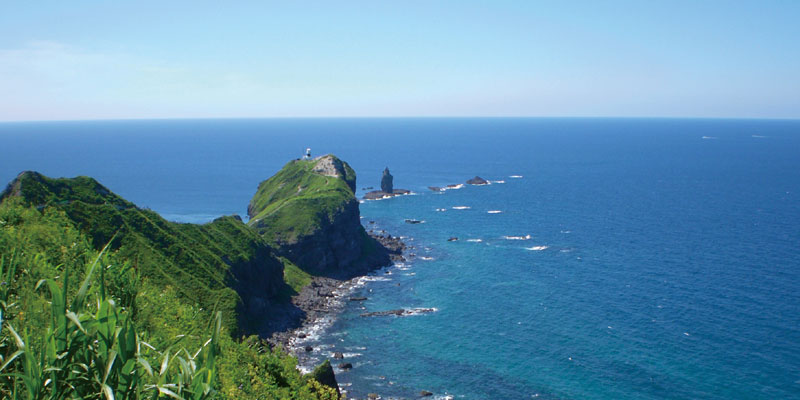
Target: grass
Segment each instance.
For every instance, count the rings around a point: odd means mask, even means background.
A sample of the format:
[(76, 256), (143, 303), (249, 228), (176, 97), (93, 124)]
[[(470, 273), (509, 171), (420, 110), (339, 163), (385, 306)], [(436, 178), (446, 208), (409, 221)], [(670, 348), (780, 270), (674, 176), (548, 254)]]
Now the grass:
[(284, 265), (284, 279), (287, 284), (287, 288), (291, 290), (284, 290), (281, 294), (281, 298), (287, 298), (299, 293), (304, 287), (310, 284), (312, 280), (312, 276), (298, 267), (289, 260), (284, 257), (280, 258)]
[[(203, 225), (169, 223), (151, 211), (116, 205), (129, 204), (88, 178), (76, 180), (77, 188), (69, 188), (69, 180), (48, 183), (48, 178), (32, 175), (34, 194), (27, 193), (25, 180), (13, 182), (20, 196), (4, 195), (0, 210), (0, 398), (23, 399), (101, 398), (246, 399), (337, 399), (336, 390), (298, 372), (295, 359), (276, 349), (270, 349), (255, 336), (238, 340), (236, 309), (241, 299), (233, 287), (240, 285), (231, 272), (237, 269), (263, 276), (257, 268), (276, 268), (278, 285), (283, 288), (282, 265), (257, 233), (232, 216)], [(289, 275), (298, 286), (304, 282), (302, 272), (290, 269)], [(107, 239), (105, 244), (95, 245), (100, 237)]]
[(281, 263), (272, 255), (263, 238), (235, 217), (224, 217), (204, 225), (182, 224), (166, 221), (156, 213), (146, 209), (142, 209), (114, 194), (93, 179), (85, 177), (70, 179), (52, 179), (29, 171), (20, 175), (3, 196), (11, 199), (10, 193), (18, 193), (24, 205), (43, 209), (56, 209), (64, 213), (69, 221), (86, 237), (93, 248), (98, 249), (109, 241), (111, 250), (122, 259), (129, 260), (142, 276), (165, 288), (175, 291), (184, 302), (194, 304), (205, 310), (218, 310), (223, 312), (223, 325), (233, 332), (237, 330), (238, 306), (244, 301), (236, 290), (236, 277), (233, 272), (260, 265), (265, 268), (264, 275), (273, 277), (272, 290), (276, 292), (281, 285)]
[(249, 224), (255, 228), (269, 241), (275, 243), (294, 243), (302, 237), (313, 234), (324, 223), (333, 221), (337, 213), (342, 211), (348, 203), (354, 201), (355, 173), (349, 165), (332, 156), (343, 172), (342, 179), (313, 172), (316, 160), (295, 160), (288, 163), (275, 175), (260, 184), (256, 193), (250, 203), (249, 212), (251, 218)]

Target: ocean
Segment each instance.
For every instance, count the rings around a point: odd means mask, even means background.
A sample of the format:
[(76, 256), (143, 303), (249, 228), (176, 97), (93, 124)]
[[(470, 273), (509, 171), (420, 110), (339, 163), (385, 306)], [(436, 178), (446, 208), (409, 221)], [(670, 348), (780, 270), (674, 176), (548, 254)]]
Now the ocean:
[[(355, 368), (337, 372), (337, 378), (351, 396), (416, 397), (425, 389), (440, 398), (489, 399), (800, 399), (800, 120), (478, 118), (468, 119), (409, 118), (405, 119), (306, 119), (180, 120), (0, 123), (0, 181), (9, 182), (22, 170), (35, 170), (51, 177), (89, 175), (123, 197), (175, 221), (202, 223), (224, 214), (244, 215), (258, 184), (310, 147), (314, 156), (332, 152), (352, 165), (358, 176), (358, 195), (379, 184), (383, 168), (390, 167), (395, 187), (413, 190), (412, 195), (360, 204), (365, 228), (402, 236), (415, 255), (406, 262), (376, 272), (352, 293), (368, 300), (347, 302), (340, 316), (307, 343), (315, 348), (306, 364), (342, 351)], [(434, 307), (435, 312), (409, 316), (362, 317), (363, 312)], [(492, 183), (433, 193), (428, 187), (462, 183), (478, 174)], [(424, 222), (410, 225), (405, 218)]]

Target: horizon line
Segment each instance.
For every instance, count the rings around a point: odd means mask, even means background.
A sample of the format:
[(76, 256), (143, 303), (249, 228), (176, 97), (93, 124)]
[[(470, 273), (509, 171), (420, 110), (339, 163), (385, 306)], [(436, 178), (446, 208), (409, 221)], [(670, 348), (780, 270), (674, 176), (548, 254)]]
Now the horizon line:
[(417, 116), (409, 115), (407, 116), (278, 116), (256, 117), (148, 117), (114, 118), (58, 119), (0, 120), (0, 124), (13, 123), (52, 123), (75, 122), (115, 122), (138, 121), (189, 121), (234, 120), (289, 120), (314, 119), (318, 120), (333, 119), (577, 119), (625, 119), (634, 120), (651, 119), (674, 120), (764, 120), (787, 121), (800, 120), (800, 117), (755, 117), (707, 116), (527, 116), (523, 115), (495, 116), (491, 115), (481, 116), (450, 116), (446, 115), (436, 116)]

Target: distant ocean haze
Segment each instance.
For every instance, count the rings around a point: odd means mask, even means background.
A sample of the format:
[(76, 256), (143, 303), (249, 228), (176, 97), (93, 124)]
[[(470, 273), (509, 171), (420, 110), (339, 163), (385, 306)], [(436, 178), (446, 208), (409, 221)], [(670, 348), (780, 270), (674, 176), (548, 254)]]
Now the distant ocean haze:
[[(320, 350), (301, 356), (301, 366), (309, 366), (339, 350), (355, 368), (336, 374), (351, 396), (364, 397), (367, 393), (414, 398), (422, 390), (471, 399), (498, 398), (661, 399), (666, 398), (746, 399), (800, 398), (800, 260), (800, 120), (602, 119), (382, 119), (183, 120), (21, 123), (0, 123), (0, 178), (7, 183), (23, 170), (35, 170), (52, 177), (88, 175), (137, 205), (151, 208), (172, 221), (203, 223), (225, 214), (246, 215), (247, 204), (259, 183), (310, 147), (314, 156), (332, 152), (355, 168), (359, 197), (366, 187), (379, 187), (383, 168), (390, 167), (395, 187), (410, 189), (415, 194), (360, 204), (365, 227), (403, 236), (416, 257), (380, 272), (352, 294), (368, 300), (348, 303), (342, 315), (307, 343)], [(360, 317), (364, 312), (435, 307), (436, 312), (405, 316)], [(438, 193), (427, 188), (465, 182), (476, 174), (494, 183)], [(426, 222), (405, 224), (407, 218)]]

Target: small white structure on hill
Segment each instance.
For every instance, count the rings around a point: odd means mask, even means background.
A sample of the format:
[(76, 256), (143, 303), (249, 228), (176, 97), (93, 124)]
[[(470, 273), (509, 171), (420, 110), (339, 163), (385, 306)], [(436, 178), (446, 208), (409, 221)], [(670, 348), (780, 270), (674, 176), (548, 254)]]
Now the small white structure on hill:
[(303, 159), (311, 159), (311, 149), (309, 148), (307, 148), (303, 157)]

